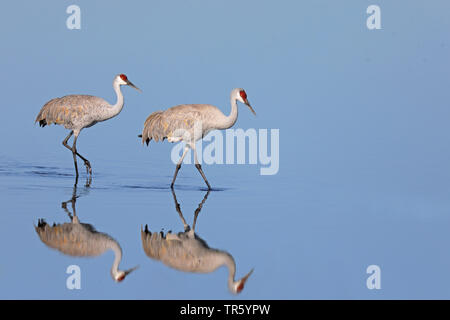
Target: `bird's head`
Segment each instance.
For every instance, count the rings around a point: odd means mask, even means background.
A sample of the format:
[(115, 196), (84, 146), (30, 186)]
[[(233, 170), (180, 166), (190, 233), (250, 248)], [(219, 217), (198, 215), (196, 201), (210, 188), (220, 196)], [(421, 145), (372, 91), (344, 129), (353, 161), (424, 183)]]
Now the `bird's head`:
[(238, 88), (233, 90), (233, 95), (236, 100), (241, 102), (248, 106), (251, 112), (255, 115), (256, 115), (255, 111), (254, 110), (250, 104), (248, 100), (247, 95), (244, 89), (240, 88)]
[(135, 267), (124, 271), (120, 270), (119, 270), (116, 272), (112, 271), (111, 274), (113, 278), (116, 282), (122, 282), (129, 273), (130, 275), (130, 273), (138, 268), (138, 266)]
[(127, 76), (124, 74), (119, 74), (115, 77), (114, 82), (120, 85), (126, 85), (130, 86), (134, 88), (140, 92), (142, 92), (139, 88), (135, 86), (132, 82), (128, 80)]
[(253, 268), (248, 274), (239, 280), (235, 281), (231, 287), (230, 288), (230, 289), (233, 294), (237, 294), (241, 293), (244, 288), (246, 282), (250, 276), (253, 272)]

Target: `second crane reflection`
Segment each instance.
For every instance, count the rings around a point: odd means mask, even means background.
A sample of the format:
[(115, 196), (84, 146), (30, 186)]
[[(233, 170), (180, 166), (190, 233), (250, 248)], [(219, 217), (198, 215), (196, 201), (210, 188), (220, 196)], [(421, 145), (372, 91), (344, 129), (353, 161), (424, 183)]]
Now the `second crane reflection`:
[[(62, 202), (62, 207), (72, 221), (69, 223), (55, 224), (51, 227), (46, 223), (44, 219), (39, 219), (38, 224), (35, 229), (42, 242), (49, 247), (57, 250), (64, 254), (71, 256), (81, 257), (98, 256), (109, 250), (113, 250), (115, 258), (111, 268), (111, 276), (117, 282), (123, 281), (128, 274), (137, 268), (136, 267), (126, 270), (118, 270), (122, 257), (122, 250), (118, 242), (106, 233), (98, 232), (92, 225), (80, 222), (76, 213), (75, 204), (78, 197), (76, 194), (77, 190), (77, 186), (75, 183), (72, 197), (69, 201)], [(73, 213), (73, 216), (66, 206), (70, 201)]]
[(243, 289), (246, 282), (254, 270), (252, 269), (249, 273), (239, 280), (235, 281), (236, 267), (234, 258), (226, 251), (210, 248), (204, 240), (195, 233), (196, 220), (209, 194), (209, 190), (205, 195), (195, 212), (192, 228), (187, 224), (184, 218), (174, 190), (172, 190), (175, 206), (184, 226), (184, 231), (174, 234), (169, 231), (165, 236), (163, 232), (151, 232), (146, 224), (143, 231), (141, 227), (141, 237), (143, 248), (147, 256), (155, 260), (159, 260), (166, 265), (175, 269), (186, 272), (199, 273), (209, 273), (224, 265), (228, 268), (228, 288), (234, 294), (240, 293)]

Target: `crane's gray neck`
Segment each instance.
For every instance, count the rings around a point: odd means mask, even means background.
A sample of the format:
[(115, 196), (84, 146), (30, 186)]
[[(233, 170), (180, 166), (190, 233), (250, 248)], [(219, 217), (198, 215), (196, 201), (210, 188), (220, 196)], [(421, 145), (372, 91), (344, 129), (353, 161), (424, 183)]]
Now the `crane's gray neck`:
[(223, 264), (227, 267), (228, 271), (228, 287), (232, 292), (235, 284), (236, 264), (232, 256), (228, 253), (224, 252), (220, 252), (221, 256), (222, 264)]
[(123, 108), (124, 104), (124, 98), (122, 93), (120, 84), (117, 82), (113, 82), (113, 87), (117, 97), (117, 100), (115, 105), (113, 105), (107, 109), (106, 119), (105, 120), (112, 118), (116, 116), (120, 113)]
[(237, 101), (235, 97), (234, 92), (232, 92), (230, 100), (231, 106), (231, 111), (229, 115), (230, 116), (225, 116), (223, 120), (221, 122), (217, 127), (217, 129), (227, 129), (233, 126), (237, 120), (238, 114), (238, 110)]
[(106, 246), (114, 252), (114, 260), (113, 264), (111, 268), (111, 274), (114, 279), (115, 279), (117, 274), (118, 274), (118, 268), (122, 258), (122, 250), (120, 246), (115, 240), (111, 239), (110, 238)]

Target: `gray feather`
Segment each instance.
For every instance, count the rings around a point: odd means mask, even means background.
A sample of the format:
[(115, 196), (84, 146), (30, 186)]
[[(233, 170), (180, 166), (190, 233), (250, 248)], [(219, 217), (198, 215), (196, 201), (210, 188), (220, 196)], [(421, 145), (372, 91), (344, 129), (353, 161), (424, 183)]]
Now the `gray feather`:
[(142, 133), (142, 142), (149, 143), (152, 139), (156, 142), (165, 140), (164, 139), (180, 137), (183, 131), (188, 131), (190, 136), (194, 138), (194, 127), (196, 123), (201, 123), (202, 135), (208, 132), (213, 121), (206, 121), (223, 117), (222, 112), (214, 106), (203, 104), (192, 104), (188, 105), (180, 105), (172, 107), (164, 111), (158, 111), (154, 112), (146, 119)]
[(57, 124), (62, 125), (68, 129), (73, 129), (78, 126), (82, 127), (86, 127), (96, 122), (97, 116), (104, 113), (106, 107), (110, 105), (103, 99), (95, 96), (85, 95), (69, 95), (60, 98), (56, 98), (49, 101), (42, 107), (36, 118), (35, 122), (39, 122), (43, 126), (53, 124)]

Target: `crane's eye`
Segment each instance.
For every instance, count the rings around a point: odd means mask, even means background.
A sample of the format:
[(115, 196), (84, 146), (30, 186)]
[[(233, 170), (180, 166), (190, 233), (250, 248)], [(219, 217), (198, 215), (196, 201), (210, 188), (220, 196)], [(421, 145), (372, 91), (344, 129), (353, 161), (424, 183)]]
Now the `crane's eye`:
[(127, 81), (127, 76), (123, 74), (121, 74), (120, 77), (123, 81)]
[(243, 90), (239, 92), (240, 94), (240, 95), (244, 101), (247, 99), (247, 95), (245, 91)]

